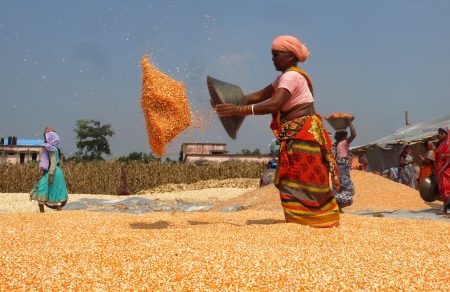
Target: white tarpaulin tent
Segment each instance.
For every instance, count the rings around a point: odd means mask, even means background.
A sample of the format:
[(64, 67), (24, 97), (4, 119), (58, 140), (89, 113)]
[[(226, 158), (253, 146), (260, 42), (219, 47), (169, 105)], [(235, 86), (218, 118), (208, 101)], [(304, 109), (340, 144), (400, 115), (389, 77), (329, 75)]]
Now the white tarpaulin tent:
[(365, 153), (369, 163), (369, 169), (372, 171), (377, 171), (381, 173), (389, 168), (398, 166), (399, 156), (404, 144), (411, 144), (413, 155), (417, 164), (420, 164), (419, 155), (423, 155), (426, 151), (426, 142), (434, 139), (437, 134), (438, 127), (450, 127), (450, 115), (446, 115), (434, 119), (401, 128), (392, 134), (374, 141), (371, 143), (366, 145), (353, 147), (351, 149), (353, 153), (361, 151)]
[(410, 143), (419, 142), (430, 139), (437, 135), (438, 128), (443, 127), (450, 127), (450, 115), (446, 115), (435, 119), (403, 127), (390, 135), (377, 140), (372, 143), (376, 145), (381, 146), (389, 144), (404, 143)]

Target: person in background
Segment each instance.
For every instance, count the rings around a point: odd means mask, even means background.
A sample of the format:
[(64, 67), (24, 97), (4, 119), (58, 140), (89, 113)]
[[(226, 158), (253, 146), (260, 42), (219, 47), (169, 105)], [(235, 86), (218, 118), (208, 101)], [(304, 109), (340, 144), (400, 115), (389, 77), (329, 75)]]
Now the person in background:
[(61, 211), (62, 205), (68, 200), (68, 194), (64, 175), (59, 165), (60, 161), (61, 146), (59, 137), (53, 128), (47, 127), (44, 130), (44, 141), (42, 153), (40, 159), (39, 168), (43, 175), (36, 185), (35, 185), (30, 193), (30, 200), (38, 203), (40, 212), (44, 213), (44, 204), (50, 207), (54, 207), (59, 211)]
[(435, 153), (435, 174), (437, 178), (438, 184), (438, 191), (442, 199), (443, 203), (443, 210), (439, 213), (446, 216), (450, 202), (450, 138), (448, 134), (448, 128), (438, 128), (438, 142)]
[(432, 142), (428, 141), (430, 142), (427, 142), (427, 151), (425, 155), (425, 156), (420, 155), (419, 157), (421, 161), (421, 163), (418, 182), (418, 188), (420, 188), (420, 186), (424, 179), (428, 177), (433, 173), (435, 156), (434, 149), (435, 148)]
[(355, 189), (350, 177), (351, 157), (349, 154), (349, 147), (351, 142), (355, 139), (356, 135), (356, 131), (354, 126), (352, 122), (354, 118), (348, 118), (348, 121), (350, 129), (350, 136), (347, 137), (348, 134), (347, 131), (337, 131), (334, 136), (335, 142), (333, 145), (333, 150), (336, 161), (339, 168), (339, 181), (340, 191), (333, 190), (333, 194), (339, 206), (341, 212), (344, 207), (350, 206), (353, 202), (353, 198), (355, 191)]
[(358, 156), (353, 156), (351, 160), (351, 165), (350, 169), (353, 170), (360, 170), (361, 166), (360, 161)]
[(404, 184), (410, 187), (415, 189), (416, 185), (416, 174), (413, 157), (412, 154), (412, 149), (411, 145), (407, 144), (403, 147), (403, 148), (401, 153), (399, 157), (399, 173), (400, 183)]
[(357, 169), (363, 171), (368, 171), (368, 161), (366, 155), (363, 153), (362, 153), (358, 155), (358, 160), (360, 164), (360, 167)]
[(271, 159), (267, 164), (266, 166), (266, 170), (264, 171), (262, 175), (259, 183), (259, 187), (261, 187), (269, 185), (274, 183), (276, 170), (276, 163), (275, 159)]
[(119, 182), (119, 187), (118, 194), (122, 196), (126, 196), (131, 194), (130, 193), (128, 190), (127, 181), (127, 164), (126, 166), (125, 164), (121, 166)]
[(279, 191), (286, 222), (291, 222), (316, 227), (328, 228), (338, 226), (340, 219), (339, 208), (330, 188), (329, 177), (330, 172), (335, 188), (339, 187), (338, 171), (332, 150), (331, 140), (321, 117), (315, 113), (312, 81), (305, 71), (297, 67), (297, 63), (306, 61), (309, 53), (305, 45), (293, 36), (279, 36), (272, 43), (272, 60), (276, 70), (281, 72), (274, 82), (259, 91), (245, 96), (247, 104), (238, 106), (233, 104), (216, 104), (214, 107), (219, 117), (234, 116), (261, 115), (272, 114), (271, 128), (280, 145), (278, 163), (275, 179), (275, 185)]

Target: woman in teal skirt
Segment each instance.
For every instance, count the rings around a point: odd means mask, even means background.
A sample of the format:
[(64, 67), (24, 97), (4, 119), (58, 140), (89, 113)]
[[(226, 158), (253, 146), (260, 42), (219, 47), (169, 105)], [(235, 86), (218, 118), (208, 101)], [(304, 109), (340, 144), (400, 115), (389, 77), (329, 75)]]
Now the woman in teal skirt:
[(30, 194), (30, 200), (38, 203), (40, 212), (44, 213), (44, 204), (50, 207), (56, 208), (59, 212), (61, 210), (62, 206), (68, 200), (68, 195), (64, 175), (59, 165), (60, 159), (60, 147), (61, 149), (60, 139), (54, 129), (47, 127), (44, 131), (44, 141), (42, 155), (41, 153), (39, 168), (43, 175), (36, 185), (33, 188)]

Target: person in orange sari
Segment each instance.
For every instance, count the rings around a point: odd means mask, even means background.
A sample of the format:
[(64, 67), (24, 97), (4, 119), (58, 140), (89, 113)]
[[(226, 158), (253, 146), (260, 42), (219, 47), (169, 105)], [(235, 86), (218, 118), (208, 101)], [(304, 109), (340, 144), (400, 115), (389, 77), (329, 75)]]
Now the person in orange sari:
[(419, 175), (418, 188), (420, 188), (421, 183), (422, 185), (423, 180), (430, 176), (433, 172), (435, 156), (434, 150), (434, 146), (432, 142), (427, 142), (427, 151), (425, 155), (425, 156), (420, 155), (419, 157), (422, 163), (420, 169)]
[(272, 42), (272, 60), (276, 70), (281, 72), (274, 82), (260, 90), (245, 96), (248, 105), (237, 106), (232, 104), (215, 104), (215, 110), (220, 117), (231, 116), (261, 115), (272, 114), (272, 121), (270, 126), (280, 144), (278, 163), (274, 183), (279, 190), (282, 205), (286, 221), (316, 227), (326, 228), (338, 226), (340, 218), (338, 206), (331, 189), (328, 175), (332, 173), (332, 181), (335, 189), (339, 190), (338, 170), (332, 150), (332, 142), (321, 117), (315, 111), (312, 81), (305, 71), (296, 66), (298, 62), (304, 62), (309, 54), (307, 48), (296, 38), (292, 36), (279, 36)]
[(443, 210), (439, 213), (442, 215), (446, 215), (448, 210), (448, 206), (450, 203), (450, 138), (448, 134), (448, 129), (439, 128), (438, 133), (438, 144), (435, 153), (435, 174), (437, 178), (438, 182), (438, 190), (443, 202)]

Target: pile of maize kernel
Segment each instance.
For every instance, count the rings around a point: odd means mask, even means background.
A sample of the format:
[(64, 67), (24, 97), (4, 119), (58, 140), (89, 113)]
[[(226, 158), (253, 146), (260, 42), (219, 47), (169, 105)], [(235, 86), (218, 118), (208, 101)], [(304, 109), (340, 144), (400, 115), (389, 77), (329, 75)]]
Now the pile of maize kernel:
[[(355, 187), (355, 193), (352, 205), (343, 209), (346, 212), (361, 210), (386, 211), (391, 210), (420, 210), (433, 208), (437, 208), (443, 204), (439, 202), (431, 203), (427, 203), (422, 200), (418, 191), (402, 184), (397, 183), (381, 176), (373, 173), (355, 170), (351, 170), (351, 179)], [(258, 210), (282, 210), (278, 191), (273, 185), (269, 185), (244, 194), (236, 198), (232, 198), (222, 202), (215, 206), (215, 210), (219, 210), (228, 206), (237, 205), (248, 206), (249, 209)]]

